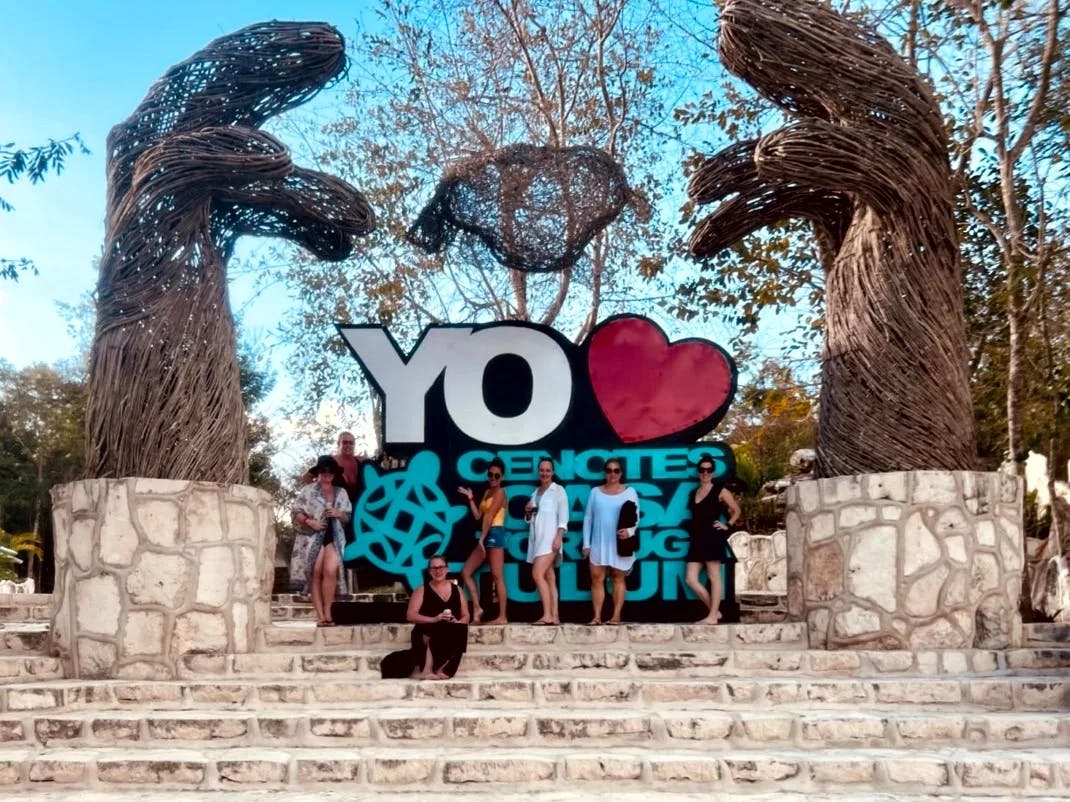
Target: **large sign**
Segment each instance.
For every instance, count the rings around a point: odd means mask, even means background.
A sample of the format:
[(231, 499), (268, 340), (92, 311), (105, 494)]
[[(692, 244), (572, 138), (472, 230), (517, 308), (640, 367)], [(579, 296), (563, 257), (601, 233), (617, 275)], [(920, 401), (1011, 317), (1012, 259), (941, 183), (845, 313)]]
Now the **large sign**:
[(558, 580), (563, 612), (573, 602), (589, 602), (589, 576), (581, 558), (582, 520), (590, 489), (602, 483), (603, 460), (614, 455), (623, 461), (625, 482), (638, 492), (641, 513), (639, 559), (629, 578), (628, 616), (669, 619), (678, 606), (694, 598), (683, 582), (688, 495), (695, 486), (695, 463), (702, 452), (713, 455), (718, 479), (731, 477), (735, 460), (724, 443), (696, 442), (721, 420), (736, 390), (736, 368), (728, 353), (712, 342), (693, 338), (671, 343), (655, 323), (638, 316), (617, 316), (602, 323), (578, 346), (551, 328), (529, 323), (507, 322), (476, 326), (436, 326), (428, 328), (407, 355), (382, 326), (338, 326), (369, 381), (382, 396), (384, 441), (389, 454), (406, 458), (406, 468), (387, 472), (365, 464), (363, 494), (354, 502), (355, 541), (346, 548), (345, 561), (366, 560), (412, 587), (420, 584), (429, 556), (442, 551), (457, 571), (475, 546), (477, 527), (457, 486), (479, 487), (492, 457), (503, 459), (508, 500), (506, 581), (510, 603), (538, 603), (538, 598), (525, 561), (527, 530), (522, 508), (537, 486), (537, 463), (543, 455), (554, 459), (556, 480), (567, 489), (571, 513)]

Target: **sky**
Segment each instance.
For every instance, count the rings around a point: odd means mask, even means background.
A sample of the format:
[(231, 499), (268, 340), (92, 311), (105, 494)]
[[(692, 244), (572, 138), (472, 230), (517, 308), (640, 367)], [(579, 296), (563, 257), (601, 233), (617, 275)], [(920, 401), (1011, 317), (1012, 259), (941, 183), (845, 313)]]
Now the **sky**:
[(349, 37), (355, 33), (360, 3), (335, 0), (214, 0), (192, 0), (183, 3), (124, 0), (109, 2), (0, 0), (4, 31), (0, 55), (0, 142), (23, 148), (79, 133), (92, 154), (72, 154), (63, 172), (37, 184), (0, 185), (0, 195), (15, 206), (14, 212), (0, 213), (0, 254), (7, 258), (31, 258), (41, 275), (25, 275), (16, 283), (0, 281), (0, 356), (18, 367), (37, 362), (51, 363), (73, 356), (76, 348), (55, 302), (74, 304), (95, 286), (94, 261), (101, 251), (105, 205), (105, 143), (108, 130), (134, 110), (152, 83), (172, 64), (184, 59), (216, 37), (256, 22), (272, 19), (311, 19), (331, 22)]
[[(215, 38), (253, 23), (277, 18), (327, 21), (353, 39), (366, 0), (191, 0), (183, 3), (125, 0), (89, 2), (82, 0), (0, 0), (3, 37), (0, 47), (0, 142), (24, 148), (79, 133), (91, 154), (71, 154), (61, 175), (50, 174), (42, 184), (0, 184), (0, 196), (15, 206), (14, 212), (0, 212), (0, 257), (33, 259), (40, 275), (24, 274), (17, 282), (0, 281), (0, 358), (20, 367), (41, 362), (52, 364), (77, 357), (80, 349), (56, 303), (78, 304), (96, 285), (95, 261), (103, 245), (105, 202), (105, 143), (108, 130), (133, 112), (151, 85), (170, 65), (183, 60)], [(269, 329), (288, 304), (282, 287), (254, 293), (251, 277), (238, 277), (231, 271), (231, 307), (241, 316), (243, 332)], [(277, 359), (274, 367), (280, 379), (267, 407), (277, 431), (287, 423), (277, 417), (290, 387)], [(259, 240), (242, 239), (231, 266), (255, 253)], [(300, 110), (307, 114), (318, 102), (328, 106), (344, 88), (330, 88)], [(338, 413), (326, 408), (324, 416)]]

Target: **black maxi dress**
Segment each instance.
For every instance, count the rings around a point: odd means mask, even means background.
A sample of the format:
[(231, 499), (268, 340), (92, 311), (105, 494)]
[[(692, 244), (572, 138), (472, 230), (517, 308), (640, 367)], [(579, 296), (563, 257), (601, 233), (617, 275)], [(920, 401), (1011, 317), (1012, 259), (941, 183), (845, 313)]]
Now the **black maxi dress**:
[(720, 499), (722, 486), (715, 483), (708, 494), (699, 503), (695, 500), (698, 488), (689, 497), (688, 507), (691, 513), (689, 546), (685, 561), (704, 563), (712, 561), (722, 562), (726, 560), (729, 530), (715, 528), (714, 523), (718, 521), (724, 522), (727, 516), (727, 507)]
[[(380, 665), (382, 678), (408, 678), (415, 671), (422, 671), (425, 664), (427, 649), (431, 649), (433, 670), (440, 671), (451, 677), (455, 675), (467, 647), (468, 635), (468, 625), (454, 622), (439, 621), (432, 623), (414, 623), (411, 635), (411, 649), (394, 652), (384, 657)], [(419, 614), (428, 617), (436, 617), (447, 608), (451, 610), (455, 618), (459, 618), (462, 612), (460, 590), (456, 584), (452, 584), (449, 598), (444, 600), (435, 592), (428, 582), (423, 585), (424, 592)]]

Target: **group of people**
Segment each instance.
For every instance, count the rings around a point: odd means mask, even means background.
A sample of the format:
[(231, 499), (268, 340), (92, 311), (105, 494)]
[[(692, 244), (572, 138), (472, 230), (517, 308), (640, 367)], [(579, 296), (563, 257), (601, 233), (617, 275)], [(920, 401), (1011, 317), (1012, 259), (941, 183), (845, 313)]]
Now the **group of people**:
[[(635, 562), (634, 550), (622, 549), (620, 543), (634, 538), (640, 502), (635, 490), (624, 483), (622, 460), (612, 457), (604, 461), (604, 483), (592, 488), (584, 511), (582, 553), (590, 568), (592, 615), (589, 625), (620, 625), (626, 591), (625, 581)], [(698, 623), (715, 624), (720, 620), (719, 604), (722, 594), (720, 566), (726, 555), (728, 534), (742, 513), (736, 500), (728, 488), (714, 482), (715, 464), (712, 456), (704, 454), (696, 465), (698, 485), (689, 498), (690, 522), (686, 574), (686, 583), (709, 611)], [(488, 464), (486, 488), (478, 504), (470, 487), (457, 488), (468, 500), (471, 513), (479, 524), (477, 543), (462, 568), (462, 579), (472, 599), (472, 623), (503, 624), (507, 622), (504, 573), (506, 494), (503, 487), (504, 463), (496, 458)], [(535, 625), (560, 624), (555, 566), (560, 562), (563, 538), (568, 526), (569, 506), (566, 490), (554, 480), (554, 463), (548, 456), (538, 462), (538, 487), (525, 506), (525, 518), (529, 524), (527, 558), (543, 610)], [(497, 617), (484, 622), (473, 574), (488, 562), (499, 605)], [(612, 585), (612, 611), (610, 617), (603, 622), (606, 578)], [(621, 513), (629, 502), (635, 512), (625, 524)], [(709, 590), (698, 578), (705, 567), (710, 583)]]
[[(453, 676), (466, 649), (468, 624), (507, 624), (507, 592), (504, 576), (507, 500), (504, 484), (505, 465), (498, 457), (488, 463), (486, 488), (479, 497), (468, 487), (458, 488), (477, 524), (475, 546), (463, 566), (461, 577), (471, 599), (471, 611), (462, 589), (448, 577), (448, 566), (443, 554), (429, 560), (427, 580), (410, 597), (406, 617), (413, 625), (411, 649), (389, 655), (383, 662), (383, 675), (443, 679)], [(295, 535), (293, 570), (304, 574), (304, 592), (311, 597), (319, 626), (334, 626), (330, 608), (336, 592), (348, 593), (341, 559), (360, 479), (360, 460), (354, 456), (354, 436), (346, 431), (339, 437), (339, 454), (321, 456), (313, 466), (293, 508)], [(591, 490), (584, 512), (582, 553), (590, 568), (592, 615), (589, 625), (620, 625), (626, 593), (626, 578), (635, 563), (634, 549), (624, 545), (634, 541), (639, 512), (639, 495), (624, 482), (622, 460), (612, 457), (604, 461), (604, 482)], [(727, 536), (742, 513), (730, 490), (714, 482), (715, 461), (706, 453), (696, 462), (698, 485), (689, 497), (690, 523), (685, 582), (708, 609), (699, 623), (715, 624), (720, 620), (721, 566), (727, 552)], [(538, 462), (538, 486), (524, 507), (528, 530), (527, 558), (543, 611), (534, 626), (560, 624), (555, 567), (560, 563), (570, 507), (565, 489), (555, 481), (553, 460), (546, 456)], [(484, 564), (489, 564), (498, 604), (495, 617), (486, 620), (474, 576)], [(607, 578), (611, 583), (612, 613), (603, 621)], [(707, 570), (709, 589), (698, 579), (703, 568)]]

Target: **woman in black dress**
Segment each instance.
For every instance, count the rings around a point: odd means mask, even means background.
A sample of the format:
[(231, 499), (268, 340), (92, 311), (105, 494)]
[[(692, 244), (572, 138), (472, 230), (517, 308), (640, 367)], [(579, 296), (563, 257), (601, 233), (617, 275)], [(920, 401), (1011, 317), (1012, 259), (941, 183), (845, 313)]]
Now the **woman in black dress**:
[(414, 624), (412, 632), (412, 664), (415, 678), (443, 680), (453, 677), (467, 648), (469, 615), (466, 601), (458, 586), (447, 577), (447, 564), (443, 555), (434, 555), (429, 562), (429, 579), (412, 593), (407, 610), (407, 620)]
[[(699, 484), (688, 500), (691, 516), (689, 549), (686, 558), (686, 583), (708, 609), (708, 615), (696, 623), (715, 624), (722, 618), (719, 608), (722, 595), (721, 564), (726, 555), (728, 534), (741, 515), (740, 507), (731, 492), (713, 481), (715, 465), (712, 455), (702, 454), (697, 465)], [(711, 587), (709, 592), (699, 580), (699, 573), (705, 566)]]

